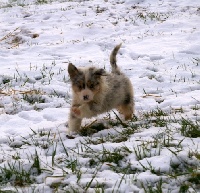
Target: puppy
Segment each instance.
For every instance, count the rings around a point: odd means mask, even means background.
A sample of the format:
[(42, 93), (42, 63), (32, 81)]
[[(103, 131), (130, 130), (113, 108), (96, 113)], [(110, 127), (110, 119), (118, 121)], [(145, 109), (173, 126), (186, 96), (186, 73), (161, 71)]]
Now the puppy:
[(125, 120), (131, 119), (134, 112), (133, 88), (130, 80), (121, 72), (116, 63), (116, 56), (122, 44), (118, 44), (113, 50), (110, 56), (110, 63), (112, 67), (112, 72), (108, 73), (103, 69), (93, 67), (83, 68), (76, 68), (71, 62), (68, 66), (68, 72), (71, 80), (73, 96), (68, 125), (70, 131), (76, 132), (80, 130), (81, 126), (81, 122), (83, 118), (90, 118), (97, 115), (111, 110), (117, 108), (124, 116)]

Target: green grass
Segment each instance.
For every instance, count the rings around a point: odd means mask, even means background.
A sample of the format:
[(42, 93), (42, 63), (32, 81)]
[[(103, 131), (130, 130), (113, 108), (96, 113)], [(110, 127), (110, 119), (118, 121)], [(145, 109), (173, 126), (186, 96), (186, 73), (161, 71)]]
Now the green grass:
[(27, 102), (32, 105), (36, 103), (45, 103), (45, 98), (40, 94), (34, 94), (36, 95), (30, 94), (23, 94), (23, 100)]
[[(173, 131), (170, 128), (172, 123), (179, 124), (180, 127), (196, 129), (198, 124), (182, 118), (175, 121), (173, 116), (159, 109), (153, 111), (147, 112), (130, 121), (125, 123), (117, 118), (115, 120), (111, 119), (102, 119), (102, 123), (97, 121), (85, 127), (84, 129), (93, 128), (96, 134), (103, 130), (108, 131), (106, 135), (94, 137), (92, 133), (85, 133), (81, 140), (77, 143), (76, 147), (70, 148), (65, 147), (66, 140), (73, 140), (65, 138), (62, 133), (53, 133), (52, 131), (43, 129), (34, 132), (27, 137), (22, 139), (22, 144), (18, 147), (11, 148), (19, 149), (32, 146), (38, 149), (27, 157), (31, 164), (30, 169), (25, 170), (20, 160), (22, 155), (19, 152), (14, 156), (16, 161), (15, 164), (11, 163), (4, 167), (1, 167), (1, 184), (2, 186), (9, 182), (16, 188), (27, 186), (35, 182), (36, 176), (43, 175), (50, 177), (58, 166), (63, 169), (63, 173), (54, 178), (60, 177), (65, 178), (72, 175), (76, 182), (74, 185), (65, 183), (61, 180), (50, 185), (51, 188), (58, 191), (63, 190), (66, 192), (74, 192), (87, 191), (92, 188), (96, 192), (103, 192), (107, 186), (106, 182), (99, 182), (98, 177), (102, 167), (106, 165), (107, 169), (119, 175), (120, 179), (112, 189), (120, 192), (121, 184), (126, 183), (127, 179), (131, 180), (133, 184), (140, 184), (145, 193), (163, 192), (163, 189), (167, 184), (179, 182), (177, 185), (179, 192), (187, 192), (189, 188), (197, 189), (200, 178), (198, 170), (198, 165), (200, 158), (198, 151), (192, 151), (188, 152), (188, 158), (182, 157), (180, 153), (184, 150), (183, 144), (185, 136), (177, 140), (174, 136), (174, 131), (179, 132), (178, 128)], [(161, 155), (163, 150), (168, 150), (172, 157), (175, 157), (178, 162), (172, 160), (170, 166), (170, 171), (163, 172), (159, 168), (155, 168), (149, 159)], [(152, 186), (150, 182), (144, 182), (136, 179), (132, 180), (126, 176), (136, 175), (140, 173), (148, 171), (153, 175), (159, 176), (159, 180)], [(160, 128), (157, 134), (151, 136), (151, 140), (142, 140), (138, 139), (133, 143), (129, 141), (134, 139), (134, 135), (139, 133), (152, 127)], [(45, 150), (47, 158), (50, 155), (51, 161), (47, 164), (45, 164), (38, 150)], [(166, 120), (165, 126), (160, 127), (160, 124), (155, 124), (155, 120), (161, 117)], [(119, 147), (107, 148), (107, 143), (118, 144)], [(138, 166), (132, 164), (132, 160), (127, 157), (135, 157)], [(82, 182), (86, 175), (91, 177), (84, 185)], [(9, 144), (15, 143), (15, 138), (9, 138)], [(182, 176), (186, 176), (185, 181), (181, 181)], [(21, 164), (18, 170), (16, 166), (16, 163)], [(144, 124), (148, 120), (149, 127)], [(98, 150), (95, 149), (95, 146), (99, 146)], [(148, 163), (144, 166), (144, 160)], [(194, 140), (197, 135), (194, 135)], [(117, 129), (115, 129), (117, 123)], [(135, 145), (129, 145), (135, 143)]]
[(22, 163), (19, 162), (19, 161), (15, 161), (17, 162), (11, 163), (8, 162), (7, 166), (3, 167), (0, 168), (0, 184), (4, 184), (9, 182), (14, 186), (24, 186), (30, 184), (32, 184), (34, 181), (31, 176), (31, 175), (30, 171), (26, 171), (23, 167)]
[(147, 193), (163, 193), (162, 186), (163, 186), (163, 182), (162, 177), (158, 182), (153, 185), (150, 184), (146, 185), (142, 184), (144, 183), (141, 184), (143, 189), (144, 189), (144, 192)]
[(200, 137), (200, 122), (198, 121), (193, 121), (189, 119), (182, 118), (180, 122), (181, 128), (181, 134), (186, 137), (196, 138)]

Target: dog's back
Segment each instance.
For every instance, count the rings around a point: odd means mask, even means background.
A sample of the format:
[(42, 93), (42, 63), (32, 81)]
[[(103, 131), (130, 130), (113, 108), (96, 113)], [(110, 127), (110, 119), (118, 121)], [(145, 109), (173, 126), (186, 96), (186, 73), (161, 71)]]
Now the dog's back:
[(107, 84), (108, 88), (105, 93), (105, 96), (103, 104), (104, 104), (104, 108), (102, 109), (106, 109), (108, 111), (114, 108), (119, 108), (120, 111), (123, 111), (124, 116), (125, 114), (125, 119), (130, 118), (132, 113), (134, 112), (133, 87), (131, 83), (131, 82), (127, 76), (123, 73), (122, 73), (117, 65), (117, 63), (116, 56), (121, 46), (121, 44), (120, 44), (115, 47), (111, 53), (110, 58), (110, 63), (112, 68), (112, 72), (103, 78)]

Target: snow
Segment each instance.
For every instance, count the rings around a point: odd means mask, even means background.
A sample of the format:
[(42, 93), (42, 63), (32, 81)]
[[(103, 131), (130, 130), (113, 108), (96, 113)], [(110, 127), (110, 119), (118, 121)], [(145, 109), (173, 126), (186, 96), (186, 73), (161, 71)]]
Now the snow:
[[(0, 4), (0, 140), (0, 168), (4, 168), (10, 164), (17, 168), (16, 163), (20, 162), (25, 171), (29, 171), (37, 150), (40, 159), (41, 167), (45, 168), (42, 173), (34, 176), (35, 184), (22, 188), (18, 187), (19, 191), (29, 191), (33, 188), (39, 192), (53, 192), (54, 188), (62, 184), (60, 192), (74, 189), (78, 192), (84, 192), (87, 185), (91, 182), (88, 192), (95, 192), (93, 187), (102, 185), (106, 192), (144, 192), (142, 184), (156, 184), (162, 177), (151, 172), (152, 167), (157, 173), (170, 173), (172, 164), (178, 164), (182, 161), (197, 166), (199, 161), (194, 155), (189, 158), (187, 153), (200, 154), (199, 139), (184, 137), (180, 132), (180, 125), (176, 123), (170, 123), (170, 128), (164, 127), (145, 127), (130, 135), (128, 139), (122, 142), (112, 142), (110, 137), (116, 138), (123, 130), (122, 126), (105, 124), (107, 128), (89, 136), (83, 137), (76, 133), (73, 140), (67, 137), (67, 123), (71, 99), (71, 88), (67, 68), (69, 61), (80, 67), (92, 65), (110, 70), (109, 55), (114, 46), (122, 42), (122, 46), (118, 55), (118, 65), (133, 83), (135, 95), (136, 117), (157, 108), (167, 112), (173, 112), (172, 116), (178, 118), (185, 117), (195, 121), (200, 121), (200, 4), (198, 0), (179, 0), (154, 1), (148, 0), (107, 0), (69, 1), (61, 0), (40, 4), (39, 1), (29, 0), (20, 1), (2, 0)], [(126, 146), (132, 152), (128, 155), (123, 152), (124, 158), (118, 163), (105, 162), (93, 168), (89, 167), (91, 159), (98, 159), (92, 151), (99, 152), (105, 151), (114, 152)], [(169, 182), (164, 175), (163, 192), (178, 192), (176, 181)], [(119, 166), (123, 168), (129, 167), (126, 160), (130, 161), (132, 173), (125, 175), (112, 169)], [(139, 161), (133, 150), (144, 145), (148, 151), (141, 154), (143, 158)], [(14, 190), (12, 183), (1, 184), (1, 174), (0, 176), (0, 190)], [(169, 147), (161, 147), (166, 133), (170, 138)], [(95, 118), (84, 120), (83, 125), (91, 123)], [(96, 118), (101, 120), (108, 116), (108, 112)], [(153, 147), (156, 138), (161, 146)], [(110, 111), (109, 116), (116, 121), (114, 113)], [(106, 140), (96, 144), (89, 140)], [(171, 148), (172, 143), (177, 145), (176, 149)], [(181, 184), (186, 179), (180, 178)], [(200, 192), (198, 185), (195, 192)]]

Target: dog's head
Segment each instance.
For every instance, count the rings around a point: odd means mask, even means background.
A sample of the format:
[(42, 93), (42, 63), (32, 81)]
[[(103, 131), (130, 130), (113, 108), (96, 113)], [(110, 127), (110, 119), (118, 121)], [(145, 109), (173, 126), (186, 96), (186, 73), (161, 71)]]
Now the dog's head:
[(101, 76), (105, 76), (106, 74), (105, 70), (103, 69), (98, 69), (94, 67), (86, 68), (76, 68), (73, 64), (69, 63), (68, 68), (68, 73), (69, 73), (72, 84), (72, 88), (75, 93), (77, 93), (81, 101), (85, 103), (92, 101), (95, 95), (100, 91), (101, 87)]

